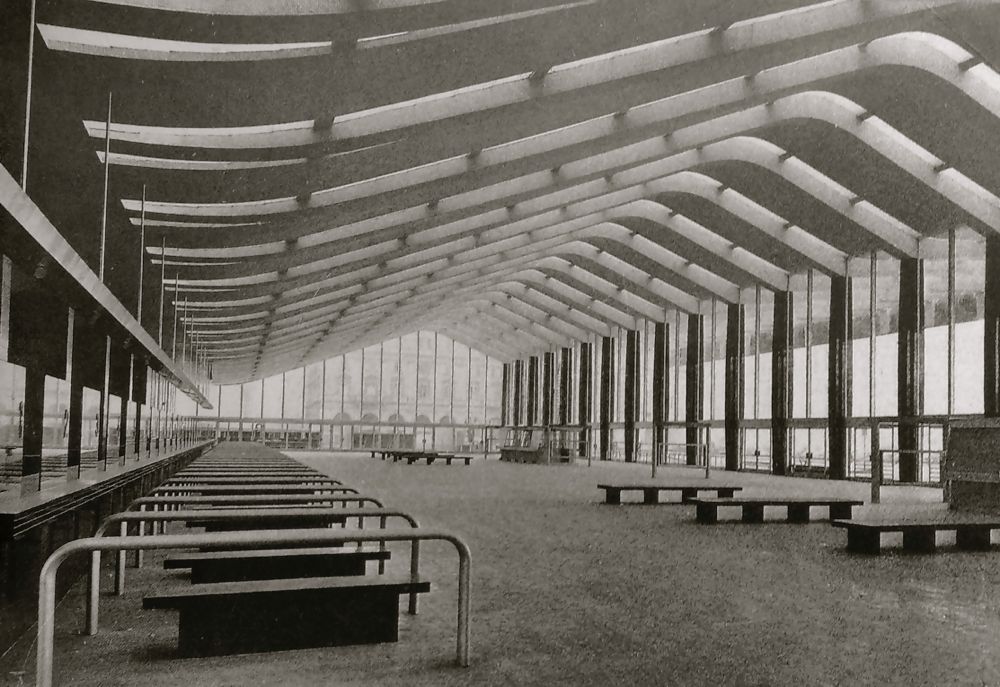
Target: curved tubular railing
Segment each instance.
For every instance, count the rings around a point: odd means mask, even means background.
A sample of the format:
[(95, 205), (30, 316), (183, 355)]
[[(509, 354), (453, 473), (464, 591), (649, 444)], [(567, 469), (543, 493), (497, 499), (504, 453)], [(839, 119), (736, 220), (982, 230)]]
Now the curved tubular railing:
[(304, 530), (256, 531), (225, 533), (168, 535), (153, 538), (133, 536), (117, 537), (92, 537), (72, 541), (62, 546), (51, 554), (41, 569), (39, 580), (39, 613), (38, 617), (36, 687), (52, 687), (56, 574), (61, 564), (73, 554), (88, 551), (98, 555), (103, 551), (125, 551), (143, 548), (156, 549), (172, 549), (219, 545), (314, 545), (354, 542), (371, 542), (410, 541), (415, 547), (420, 541), (435, 540), (448, 541), (454, 545), (459, 555), (458, 622), (456, 663), (466, 668), (469, 664), (470, 573), (471, 555), (468, 547), (458, 536), (439, 530), (390, 530), (372, 531), (356, 530), (348, 532), (325, 529), (308, 529)]
[[(153, 489), (149, 494), (181, 494), (195, 492), (199, 493), (207, 489), (210, 493), (218, 489), (231, 489), (240, 486), (247, 486), (257, 489), (271, 486), (267, 484), (235, 485), (228, 485), (216, 484), (208, 485), (191, 484), (187, 485), (160, 486)], [(306, 487), (314, 487), (317, 494), (324, 493), (359, 493), (355, 488), (320, 484), (301, 486)], [(283, 487), (295, 487), (300, 486), (295, 484), (279, 485), (274, 486)]]
[[(113, 524), (119, 524), (119, 537), (127, 537), (128, 522), (159, 522), (195, 520), (202, 521), (240, 521), (240, 510), (217, 511), (207, 510), (170, 511), (129, 511), (112, 514), (95, 530), (94, 538), (102, 538)], [(267, 513), (255, 513), (251, 518), (264, 526), (267, 520), (287, 519), (292, 513), (310, 516), (328, 514), (332, 517), (357, 518), (361, 524), (365, 518), (376, 517), (380, 518), (380, 528), (385, 529), (388, 517), (402, 517), (414, 528), (419, 528), (419, 523), (407, 513), (393, 509), (366, 509), (310, 508), (306, 509), (277, 509)], [(89, 576), (89, 589), (86, 608), (85, 634), (95, 635), (98, 629), (99, 615), (101, 548), (92, 552)], [(125, 548), (117, 551), (115, 585), (115, 592), (118, 596), (124, 593), (125, 581)], [(416, 575), (419, 571), (419, 541), (413, 540), (411, 547), (410, 565), (412, 574)], [(418, 611), (418, 598), (415, 592), (410, 594), (408, 612), (415, 615)], [(135, 539), (152, 543), (167, 535), (155, 536), (140, 536)], [(151, 545), (146, 547), (133, 547), (129, 550), (141, 550), (159, 548)], [(378, 572), (384, 572), (384, 562)]]
[(131, 502), (126, 510), (137, 508), (141, 510), (149, 506), (171, 506), (180, 504), (203, 505), (207, 507), (226, 506), (238, 506), (251, 507), (255, 505), (266, 505), (271, 506), (286, 505), (293, 506), (298, 504), (315, 503), (356, 503), (360, 506), (367, 502), (381, 508), (385, 506), (379, 499), (358, 494), (351, 496), (328, 494), (287, 494), (285, 495), (228, 495), (204, 496), (196, 495), (180, 496), (140, 497)]

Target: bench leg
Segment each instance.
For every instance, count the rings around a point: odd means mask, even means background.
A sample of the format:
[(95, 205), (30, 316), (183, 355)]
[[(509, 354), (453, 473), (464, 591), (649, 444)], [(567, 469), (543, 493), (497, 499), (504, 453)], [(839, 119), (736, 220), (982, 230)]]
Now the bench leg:
[(808, 523), (810, 519), (810, 510), (808, 505), (798, 504), (791, 504), (787, 506), (787, 518), (789, 522), (798, 523)]
[(931, 553), (935, 551), (936, 547), (935, 532), (933, 529), (916, 529), (903, 531), (903, 547), (906, 551)]
[(681, 501), (686, 502), (691, 500), (697, 498), (698, 490), (695, 488), (685, 488), (681, 490)]
[(832, 504), (829, 508), (830, 520), (841, 519), (852, 519), (853, 509), (852, 505), (848, 504)]
[(606, 496), (606, 504), (615, 505), (619, 505), (621, 502), (621, 492), (619, 489), (605, 488)]
[(847, 551), (854, 553), (859, 553), (876, 555), (880, 553), (880, 545), (881, 533), (876, 530), (853, 528), (848, 528)]
[(965, 550), (987, 550), (991, 548), (990, 535), (991, 529), (983, 527), (961, 527), (956, 530), (956, 544), (958, 548)]
[(716, 490), (719, 497), (724, 498), (732, 498), (735, 493), (735, 489), (731, 488), (719, 488)]
[(759, 504), (746, 504), (742, 506), (742, 521), (746, 523), (760, 523), (764, 522), (764, 506)]
[(703, 524), (716, 524), (718, 521), (718, 508), (713, 504), (706, 504), (700, 503), (696, 505), (696, 522)]
[(651, 505), (659, 503), (659, 490), (654, 488), (643, 489), (643, 503)]

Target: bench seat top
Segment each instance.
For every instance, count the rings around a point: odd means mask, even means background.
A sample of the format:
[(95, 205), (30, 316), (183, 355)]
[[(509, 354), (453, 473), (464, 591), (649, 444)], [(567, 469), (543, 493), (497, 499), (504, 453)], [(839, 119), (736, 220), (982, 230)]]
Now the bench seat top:
[(650, 489), (669, 490), (700, 489), (704, 490), (725, 489), (741, 490), (743, 487), (740, 485), (702, 481), (693, 481), (689, 482), (676, 482), (668, 484), (647, 483), (647, 484), (638, 483), (620, 484), (598, 484), (598, 489), (633, 490), (641, 490)]
[(401, 594), (430, 592), (430, 582), (424, 578), (404, 574), (398, 575), (321, 577), (315, 578), (297, 578), (240, 582), (213, 583), (198, 585), (168, 594), (146, 596), (143, 600), (143, 609), (172, 608), (199, 603), (208, 599), (252, 597), (260, 594), (291, 593), (318, 590), (379, 589), (397, 592)]
[(322, 547), (318, 548), (232, 550), (190, 553), (164, 559), (164, 569), (178, 569), (191, 567), (192, 563), (225, 560), (233, 561), (261, 559), (265, 558), (300, 557), (353, 556), (361, 556), (368, 560), (388, 560), (392, 552), (372, 547), (353, 548), (341, 547)]
[(323, 484), (306, 485), (301, 483), (289, 484), (239, 484), (225, 485), (213, 484), (209, 485), (203, 484), (188, 484), (168, 485), (156, 487), (152, 493), (158, 493), (182, 491), (192, 492), (197, 491), (206, 493), (241, 492), (257, 492), (264, 490), (274, 493), (311, 493), (321, 491), (351, 492), (356, 493), (355, 489), (341, 485)]
[(1000, 515), (996, 515), (972, 513), (949, 513), (914, 515), (887, 515), (883, 516), (871, 515), (855, 520), (834, 520), (831, 524), (836, 527), (869, 529), (881, 531), (901, 531), (931, 528), (945, 530), (954, 529), (958, 527), (973, 527), (977, 526), (1000, 529)]
[(690, 502), (696, 504), (700, 503), (724, 506), (730, 505), (734, 506), (743, 505), (814, 505), (818, 506), (829, 505), (863, 505), (863, 501), (859, 499), (832, 497), (786, 496), (739, 496), (728, 498), (706, 497), (693, 498)]

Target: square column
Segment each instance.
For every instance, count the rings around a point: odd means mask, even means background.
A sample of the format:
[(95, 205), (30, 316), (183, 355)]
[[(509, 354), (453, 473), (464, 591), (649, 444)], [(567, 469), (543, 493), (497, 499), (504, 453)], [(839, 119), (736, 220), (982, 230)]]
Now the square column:
[(527, 411), (527, 423), (529, 426), (538, 424), (538, 390), (539, 360), (537, 356), (530, 356), (528, 363)]
[(552, 424), (553, 414), (552, 404), (554, 389), (554, 354), (551, 352), (545, 352), (542, 358), (542, 411), (541, 424), (548, 426)]
[(1000, 238), (990, 235), (986, 238), (985, 257), (984, 322), (984, 416), (989, 417), (1000, 417)]
[[(578, 400), (578, 421), (581, 425), (589, 426), (593, 420), (592, 415), (592, 343), (582, 343), (580, 347)], [(588, 429), (583, 429), (580, 434), (579, 442), (579, 452), (581, 456), (587, 455)]]
[(741, 422), (744, 418), (744, 401), (745, 379), (744, 357), (745, 349), (745, 310), (742, 304), (735, 303), (727, 305), (727, 329), (725, 367), (725, 401), (724, 414), (725, 436), (725, 470), (734, 471), (739, 470), (742, 453), (742, 443)]
[(572, 356), (573, 350), (569, 347), (562, 347), (560, 361), (561, 366), (558, 411), (558, 423), (562, 425), (567, 425), (570, 421), (571, 374), (572, 364)]
[(698, 446), (701, 434), (698, 427), (693, 425), (701, 420), (704, 408), (704, 387), (702, 371), (704, 353), (703, 348), (704, 341), (703, 328), (704, 316), (699, 314), (688, 314), (688, 332), (686, 356), (686, 408), (685, 419), (689, 425), (686, 430), (687, 458), (687, 465), (699, 465)]
[(517, 360), (514, 364), (513, 395), (513, 425), (518, 426), (522, 424), (523, 412), (523, 361)]
[(626, 334), (624, 401), (625, 462), (632, 462), (636, 460), (635, 454), (636, 434), (636, 416), (639, 405), (639, 395), (638, 372), (640, 365), (639, 340), (640, 340), (639, 331), (629, 330)]
[(771, 430), (772, 474), (783, 475), (787, 473), (789, 447), (788, 442), (788, 421), (791, 415), (793, 372), (792, 340), (793, 326), (793, 293), (788, 291), (774, 293), (772, 364), (772, 413)]
[(510, 363), (502, 363), (502, 370), (501, 397), (501, 418), (500, 425), (505, 426), (508, 424), (509, 408), (508, 408), (510, 396), (509, 390), (510, 378)]
[(670, 335), (668, 324), (659, 322), (654, 324), (653, 337), (652, 403), (652, 415), (653, 431), (652, 452), (654, 461), (658, 458), (662, 451), (663, 427), (668, 417), (670, 353), (669, 339)]
[(45, 374), (38, 366), (27, 366), (25, 370), (25, 382), (23, 408), (23, 425), (21, 479), (21, 495), (38, 492), (41, 488), (44, 398), (45, 394)]
[(899, 447), (899, 482), (919, 482), (919, 456), (914, 452), (919, 449), (919, 430), (914, 418), (922, 414), (923, 380), (923, 362), (922, 343), (924, 318), (923, 307), (923, 260), (916, 258), (904, 258), (900, 260), (898, 353), (897, 362), (898, 381)]
[(601, 460), (607, 460), (610, 455), (610, 426), (614, 403), (614, 337), (606, 336), (601, 339), (602, 355), (600, 370), (600, 398), (599, 421), (599, 455)]
[(831, 275), (831, 287), (828, 370), (829, 473), (830, 479), (845, 479), (847, 475), (847, 450), (848, 438), (846, 421), (851, 412), (852, 309), (852, 286), (850, 278), (836, 275)]

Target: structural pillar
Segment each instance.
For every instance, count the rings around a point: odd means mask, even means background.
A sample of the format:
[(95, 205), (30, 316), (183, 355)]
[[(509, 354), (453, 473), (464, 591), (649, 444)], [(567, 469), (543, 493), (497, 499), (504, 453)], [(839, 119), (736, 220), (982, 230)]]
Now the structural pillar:
[(789, 459), (788, 422), (791, 416), (793, 372), (792, 340), (793, 328), (793, 293), (789, 291), (777, 291), (774, 295), (772, 359), (772, 404), (771, 435), (772, 473), (778, 475), (786, 475)]
[(562, 347), (560, 361), (561, 369), (559, 394), (558, 417), (558, 423), (561, 425), (567, 425), (570, 421), (571, 374), (572, 366), (572, 348), (568, 347)]
[(509, 414), (509, 402), (510, 396), (509, 392), (510, 376), (510, 363), (502, 363), (502, 370), (501, 399), (501, 426), (507, 426)]
[(68, 327), (70, 333), (68, 343), (69, 349), (68, 353), (67, 380), (69, 388), (69, 403), (67, 421), (67, 480), (75, 480), (80, 478), (82, 431), (83, 389), (82, 377), (84, 361), (81, 354), (83, 333), (77, 323), (78, 319), (71, 308)]
[(538, 394), (538, 366), (539, 361), (537, 356), (530, 356), (528, 363), (527, 410), (527, 425), (532, 426), (538, 424), (537, 406)]
[(898, 368), (898, 412), (900, 419), (899, 434), (899, 482), (915, 482), (920, 480), (919, 462), (919, 428), (915, 418), (922, 414), (923, 378), (922, 341), (924, 316), (923, 309), (923, 261), (918, 258), (901, 258), (900, 263), (899, 300)]
[(985, 257), (984, 321), (984, 416), (989, 417), (1000, 417), (1000, 239), (991, 235), (986, 238)]
[(828, 394), (828, 426), (829, 436), (828, 453), (829, 475), (830, 479), (845, 479), (847, 475), (847, 450), (848, 442), (847, 419), (851, 413), (852, 308), (852, 283), (849, 277), (833, 275), (831, 281), (829, 343)]
[(579, 441), (579, 453), (581, 457), (588, 454), (589, 429), (592, 419), (592, 344), (583, 342), (580, 346), (579, 369), (578, 405), (578, 422), (585, 428), (581, 431)]
[(725, 371), (725, 392), (724, 415), (725, 439), (725, 469), (729, 471), (739, 471), (741, 458), (743, 453), (741, 423), (744, 418), (745, 378), (744, 356), (745, 352), (745, 307), (739, 303), (732, 303), (727, 306), (727, 321)]
[(541, 424), (548, 426), (552, 424), (553, 420), (553, 405), (552, 403), (554, 391), (554, 354), (551, 352), (545, 352), (542, 358), (542, 419)]
[(610, 427), (614, 396), (614, 337), (606, 336), (601, 339), (602, 355), (600, 370), (600, 398), (599, 421), (599, 456), (601, 460), (608, 460), (610, 452)]
[(127, 393), (121, 397), (120, 404), (120, 410), (118, 426), (118, 457), (120, 462), (124, 465), (127, 447), (128, 409), (129, 398)]
[(668, 417), (670, 353), (669, 348), (669, 324), (659, 322), (654, 324), (653, 337), (652, 405), (653, 438), (652, 443), (652, 454), (654, 460), (660, 459), (662, 452), (664, 425)]
[(21, 494), (37, 493), (41, 487), (43, 429), (44, 417), (45, 375), (40, 368), (34, 365), (30, 365), (25, 368), (25, 378), (23, 411)]
[(523, 412), (523, 361), (517, 360), (514, 364), (513, 395), (513, 425), (518, 426), (522, 424)]
[(638, 369), (640, 365), (639, 346), (639, 332), (634, 330), (627, 330), (626, 335), (624, 402), (624, 424), (625, 462), (635, 462), (636, 428), (636, 418), (639, 401)]
[(688, 465), (699, 465), (698, 454), (700, 446), (700, 428), (695, 424), (700, 421), (703, 414), (704, 396), (704, 387), (702, 370), (704, 353), (703, 315), (691, 313), (688, 317), (688, 332), (686, 356), (686, 421), (688, 425), (686, 429), (686, 461)]

